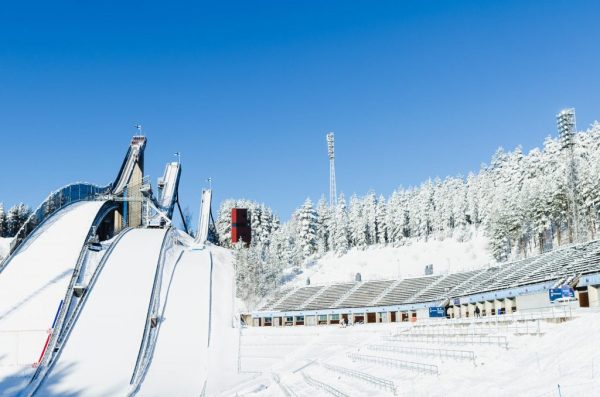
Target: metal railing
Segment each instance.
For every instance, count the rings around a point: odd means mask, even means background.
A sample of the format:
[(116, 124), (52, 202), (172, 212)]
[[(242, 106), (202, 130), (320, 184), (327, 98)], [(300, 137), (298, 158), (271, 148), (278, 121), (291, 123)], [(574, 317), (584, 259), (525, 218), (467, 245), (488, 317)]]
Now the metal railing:
[(396, 387), (394, 383), (390, 380), (373, 376), (367, 373), (339, 366), (322, 363), (321, 365), (325, 368), (331, 371), (335, 372), (354, 378), (367, 382), (381, 389), (390, 391), (396, 396)]
[(370, 362), (385, 366), (415, 371), (421, 373), (439, 375), (439, 370), (437, 365), (414, 362), (379, 356), (367, 355), (354, 353), (350, 353), (346, 356), (354, 361), (359, 361)]
[(555, 304), (555, 306), (525, 309), (521, 309), (513, 313), (509, 313), (497, 315), (493, 315), (478, 317), (463, 317), (447, 319), (447, 318), (436, 319), (432, 318), (420, 318), (414, 325), (414, 327), (436, 326), (452, 324), (458, 325), (463, 324), (469, 325), (471, 324), (492, 323), (522, 321), (541, 320), (555, 319), (559, 320), (564, 319), (569, 319), (573, 317), (572, 308), (568, 305)]
[(401, 353), (412, 355), (433, 356), (446, 359), (467, 360), (475, 362), (476, 358), (474, 351), (464, 350), (445, 349), (425, 348), (387, 344), (381, 345), (368, 345), (367, 348), (374, 351), (381, 351)]
[(334, 396), (339, 397), (349, 397), (349, 396), (337, 389), (329, 385), (311, 377), (302, 371), (302, 375), (306, 383), (314, 387), (322, 390)]
[(160, 295), (162, 283), (162, 278), (167, 252), (173, 245), (174, 238), (172, 229), (168, 229), (165, 233), (162, 242), (158, 259), (156, 265), (155, 274), (152, 291), (148, 307), (147, 316), (141, 342), (137, 360), (130, 380), (131, 390), (130, 396), (136, 392), (140, 385), (144, 375), (147, 370), (156, 342), (158, 328), (158, 324), (152, 326), (152, 317), (158, 318), (160, 303)]
[(387, 337), (383, 338), (388, 341), (403, 342), (435, 343), (446, 344), (479, 344), (496, 345), (508, 349), (508, 342), (506, 336), (486, 335), (430, 335), (422, 334), (418, 335), (414, 334), (406, 334)]
[(0, 264), (0, 272), (6, 266), (13, 255), (24, 241), (40, 226), (53, 215), (60, 210), (69, 205), (81, 201), (92, 200), (108, 191), (109, 187), (100, 187), (89, 183), (81, 182), (71, 184), (67, 185), (49, 194), (43, 202), (35, 209), (17, 232), (10, 244), (8, 255)]

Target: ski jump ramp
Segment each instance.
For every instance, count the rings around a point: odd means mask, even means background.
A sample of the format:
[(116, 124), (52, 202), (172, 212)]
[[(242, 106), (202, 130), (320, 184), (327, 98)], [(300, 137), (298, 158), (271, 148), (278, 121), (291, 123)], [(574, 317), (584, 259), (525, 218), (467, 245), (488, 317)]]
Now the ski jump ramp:
[(77, 203), (66, 207), (50, 218), (35, 231), (9, 261), (0, 275), (0, 358), (0, 392), (2, 396), (14, 394), (28, 382), (42, 353), (59, 306), (64, 298), (79, 256), (90, 228), (104, 202), (99, 201)]
[(86, 396), (127, 396), (131, 390), (131, 380), (136, 364), (147, 319), (147, 315), (162, 245), (167, 231), (163, 229), (133, 229), (123, 236), (106, 262), (93, 287), (82, 311), (65, 343), (55, 365), (50, 371), (35, 394), (37, 396), (77, 395)]
[(156, 344), (148, 372), (137, 395), (146, 397), (157, 396), (197, 396), (201, 395), (207, 374), (207, 355), (210, 335), (211, 275), (213, 266), (210, 252), (206, 251), (184, 251), (174, 265), (172, 271), (164, 273), (163, 288), (166, 292)]

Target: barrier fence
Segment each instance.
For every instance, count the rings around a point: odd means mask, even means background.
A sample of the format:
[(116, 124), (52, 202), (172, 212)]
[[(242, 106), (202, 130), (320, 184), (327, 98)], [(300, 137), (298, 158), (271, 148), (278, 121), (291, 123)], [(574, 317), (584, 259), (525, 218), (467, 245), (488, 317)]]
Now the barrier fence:
[(329, 385), (311, 377), (302, 371), (302, 375), (306, 383), (314, 387), (324, 391), (334, 396), (339, 397), (349, 397), (349, 396), (337, 389)]
[(388, 344), (382, 345), (368, 345), (367, 348), (374, 351), (381, 351), (402, 353), (412, 355), (434, 356), (442, 358), (462, 360), (469, 360), (475, 362), (476, 357), (474, 351), (446, 349), (424, 348), (409, 346), (403, 346)]
[(362, 372), (339, 366), (331, 365), (323, 363), (322, 366), (327, 369), (331, 371), (335, 372), (355, 378), (372, 384), (381, 389), (390, 391), (396, 396), (396, 387), (393, 382), (387, 379), (376, 377), (366, 373)]
[(403, 342), (411, 341), (410, 342), (430, 343), (453, 344), (479, 344), (496, 345), (508, 349), (508, 342), (506, 336), (497, 336), (493, 335), (481, 336), (463, 336), (455, 335), (457, 336), (447, 335), (429, 335), (423, 334), (419, 335), (413, 334), (406, 334), (387, 337), (383, 338), (388, 341)]
[(361, 361), (374, 363), (385, 366), (415, 371), (421, 373), (439, 375), (439, 369), (437, 365), (420, 363), (408, 361), (385, 357), (352, 353), (348, 353), (347, 357), (354, 361)]
[(0, 364), (0, 368), (8, 368), (6, 367), (19, 368), (36, 367), (40, 356), (44, 349), (48, 339), (50, 330), (46, 329), (31, 329), (29, 330), (0, 330), (0, 337), (3, 341), (3, 345), (9, 347), (5, 356), (1, 357)]

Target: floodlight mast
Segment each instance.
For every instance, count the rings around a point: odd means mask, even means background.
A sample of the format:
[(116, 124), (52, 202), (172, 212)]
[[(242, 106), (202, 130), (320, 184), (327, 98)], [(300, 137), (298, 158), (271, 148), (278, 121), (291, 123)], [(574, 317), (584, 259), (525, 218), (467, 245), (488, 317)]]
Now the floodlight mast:
[(561, 146), (567, 161), (566, 175), (569, 188), (569, 204), (571, 208), (572, 228), (572, 238), (573, 242), (579, 242), (579, 231), (577, 194), (577, 171), (575, 153), (574, 149), (575, 143), (576, 121), (575, 108), (569, 108), (561, 110), (556, 116), (558, 129)]
[(326, 136), (328, 147), (328, 154), (330, 169), (329, 188), (329, 201), (330, 207), (334, 207), (337, 203), (336, 184), (335, 170), (335, 166), (334, 143), (334, 132), (329, 132)]

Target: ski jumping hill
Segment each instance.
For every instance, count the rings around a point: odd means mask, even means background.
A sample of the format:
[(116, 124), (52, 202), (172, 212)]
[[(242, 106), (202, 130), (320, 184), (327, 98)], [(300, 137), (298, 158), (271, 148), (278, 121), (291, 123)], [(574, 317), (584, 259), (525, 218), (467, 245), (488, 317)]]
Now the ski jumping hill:
[[(234, 311), (234, 274), (231, 255), (227, 251), (207, 243), (199, 244), (185, 233), (174, 228), (171, 222), (181, 171), (180, 163), (167, 165), (157, 198), (143, 172), (145, 138), (138, 136), (133, 138), (115, 182), (105, 187), (82, 184), (69, 185), (51, 194), (38, 208), (6, 249), (7, 256), (0, 264), (0, 396), (198, 396), (210, 390), (218, 394), (225, 378), (227, 385), (236, 379), (239, 332), (239, 320)], [(221, 366), (217, 371), (209, 361), (213, 359)]]

